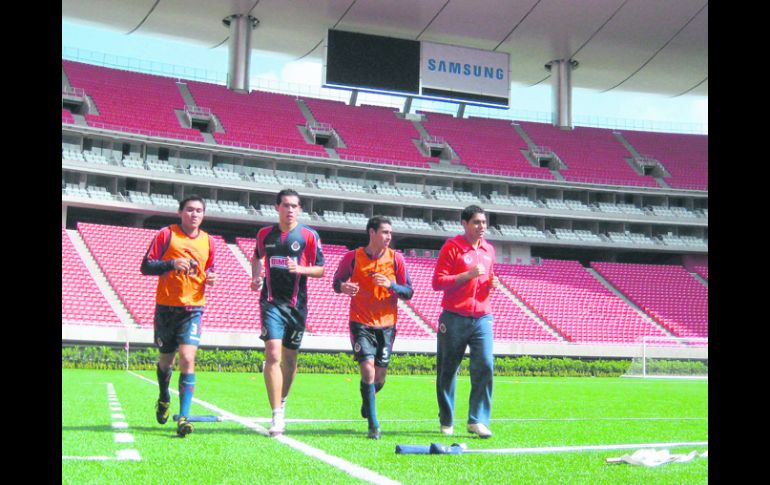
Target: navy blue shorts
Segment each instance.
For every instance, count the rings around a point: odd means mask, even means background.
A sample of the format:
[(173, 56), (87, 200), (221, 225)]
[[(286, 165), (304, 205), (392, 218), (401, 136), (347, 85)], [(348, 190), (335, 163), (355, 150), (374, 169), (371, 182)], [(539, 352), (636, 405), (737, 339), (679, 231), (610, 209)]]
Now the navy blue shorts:
[(172, 353), (176, 352), (180, 344), (193, 345), (198, 346), (201, 338), (201, 324), (204, 307), (182, 306), (181, 307), (161, 305), (156, 305), (154, 321), (154, 340), (161, 353)]
[(350, 330), (350, 338), (355, 360), (359, 363), (366, 360), (374, 360), (377, 367), (387, 368), (389, 364), (392, 347), (396, 334), (396, 326), (376, 329), (359, 323), (351, 321), (349, 322)]
[(299, 349), (305, 330), (305, 315), (295, 308), (286, 306), (278, 306), (268, 303), (262, 302), (260, 315), (262, 328), (260, 338), (262, 341), (280, 339), (284, 347), (293, 350)]

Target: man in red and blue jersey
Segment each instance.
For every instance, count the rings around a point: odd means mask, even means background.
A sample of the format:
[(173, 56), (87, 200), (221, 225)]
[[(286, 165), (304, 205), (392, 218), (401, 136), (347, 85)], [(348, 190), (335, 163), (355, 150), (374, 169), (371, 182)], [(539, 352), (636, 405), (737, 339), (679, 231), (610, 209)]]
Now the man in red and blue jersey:
[(260, 292), (260, 313), (262, 328), (260, 337), (265, 343), (265, 357), (264, 376), (269, 400), (272, 410), (272, 424), (269, 432), (272, 437), (282, 434), (285, 429), (285, 404), (297, 370), (297, 356), (304, 333), (307, 314), (307, 277), (321, 278), (324, 272), (324, 261), (320, 237), (314, 229), (298, 222), (298, 217), (301, 210), (301, 200), (299, 194), (292, 189), (284, 189), (277, 194), (275, 207), (279, 215), (279, 223), (261, 228), (258, 232), (255, 251), (252, 261), (252, 273), (251, 290)]
[(371, 439), (380, 439), (380, 427), (376, 416), (375, 395), (384, 385), (391, 352), (396, 333), (396, 324), (398, 312), (398, 299), (408, 300), (413, 296), (413, 290), (403, 256), (388, 247), (392, 238), (392, 226), (390, 220), (382, 216), (374, 216), (368, 220), (366, 228), (369, 238), (368, 245), (346, 253), (341, 260), (335, 273), (333, 283), (334, 292), (350, 295), (350, 337), (355, 359), (359, 363), (361, 376), (360, 389), (363, 402), (361, 409), (362, 417), (367, 418), (369, 427), (367, 436)]
[(442, 305), (443, 311), (439, 318), (439, 331), (437, 337), (437, 374), (436, 387), (439, 410), (440, 430), (446, 435), (453, 435), (455, 386), (457, 373), (466, 348), (470, 346), (470, 363), (469, 367), (471, 384), (467, 428), (468, 432), (487, 439), (493, 435), (488, 427), (491, 413), (493, 376), (494, 366), (492, 317), (489, 297), (491, 289), (500, 283), (492, 271), (496, 256), (494, 247), (484, 239), (487, 226), (486, 214), (482, 208), (472, 204), (462, 211), (461, 218), (464, 233), (447, 240), (440, 251), (432, 279), (432, 286), (435, 291), (443, 291)]
[(193, 425), (187, 420), (196, 382), (194, 370), (195, 358), (201, 335), (201, 323), (205, 302), (205, 285), (213, 286), (217, 281), (217, 275), (214, 271), (215, 245), (207, 233), (200, 229), (205, 213), (205, 202), (200, 196), (190, 195), (179, 203), (180, 223), (165, 227), (156, 234), (142, 261), (141, 273), (145, 275), (157, 275), (156, 306), (154, 321), (154, 340), (160, 350), (159, 361), (156, 370), (160, 392), (156, 407), (156, 420), (163, 425), (168, 420), (170, 401), (169, 386), (177, 350), (179, 354), (180, 368), (179, 386), (180, 416), (177, 425), (177, 434), (182, 437), (194, 431)]

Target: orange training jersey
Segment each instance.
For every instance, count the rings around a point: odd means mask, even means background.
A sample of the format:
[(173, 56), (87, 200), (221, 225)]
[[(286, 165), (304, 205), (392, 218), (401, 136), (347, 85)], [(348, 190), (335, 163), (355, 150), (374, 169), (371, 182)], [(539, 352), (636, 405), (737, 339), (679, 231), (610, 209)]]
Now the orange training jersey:
[[(346, 254), (340, 262), (334, 278), (334, 290), (340, 292), (340, 284), (345, 281), (358, 284), (359, 289), (357, 294), (351, 297), (350, 306), (350, 321), (376, 327), (389, 327), (396, 324), (398, 311), (397, 298), (410, 299), (413, 292), (408, 274), (402, 255), (389, 248), (377, 259), (372, 259), (366, 252), (364, 248), (359, 248)], [(391, 288), (376, 286), (372, 280), (375, 273), (382, 274), (391, 281)]]
[(174, 306), (205, 306), (205, 296), (204, 296), (206, 272), (213, 269), (214, 255), (214, 247), (209, 235), (201, 229), (195, 238), (189, 237), (176, 223), (161, 230), (156, 236), (145, 258), (147, 260), (160, 260), (170, 262), (179, 258), (192, 259), (197, 263), (187, 273), (172, 269), (159, 275), (156, 293), (156, 303), (161, 305)]

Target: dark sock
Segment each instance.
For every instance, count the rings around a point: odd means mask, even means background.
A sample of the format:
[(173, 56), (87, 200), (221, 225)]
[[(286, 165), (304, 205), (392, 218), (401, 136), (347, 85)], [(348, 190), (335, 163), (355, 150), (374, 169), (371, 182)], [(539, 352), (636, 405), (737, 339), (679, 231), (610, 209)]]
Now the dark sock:
[(375, 393), (379, 392), (384, 386), (385, 384), (385, 382), (379, 383), (375, 382), (374, 384), (375, 388)]
[(194, 392), (196, 378), (194, 373), (188, 374), (180, 374), (179, 383), (180, 411), (180, 416), (186, 417), (190, 416), (190, 408)]
[(369, 429), (379, 428), (379, 424), (376, 416), (375, 395), (375, 384), (366, 384), (362, 381), (360, 384), (360, 390), (365, 408), (368, 412), (367, 420), (368, 418)]
[(165, 402), (170, 402), (169, 386), (173, 370), (170, 368), (163, 371), (158, 365), (156, 368), (156, 372), (159, 388), (159, 400)]

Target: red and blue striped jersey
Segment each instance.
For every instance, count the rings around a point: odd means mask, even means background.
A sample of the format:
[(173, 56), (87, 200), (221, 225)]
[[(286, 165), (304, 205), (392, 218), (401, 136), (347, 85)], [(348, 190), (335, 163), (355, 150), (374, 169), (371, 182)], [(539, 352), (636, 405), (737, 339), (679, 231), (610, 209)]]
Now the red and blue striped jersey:
[(275, 305), (292, 307), (306, 314), (307, 309), (307, 276), (289, 273), (287, 263), (289, 258), (294, 259), (300, 266), (324, 266), (324, 261), (320, 237), (314, 229), (300, 223), (290, 231), (283, 233), (278, 224), (264, 227), (258, 231), (254, 257), (264, 258), (265, 270), (265, 281), (260, 296), (260, 304), (267, 302)]

